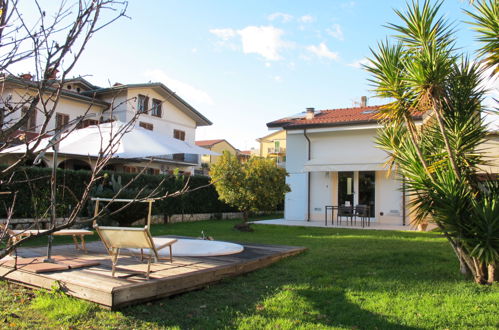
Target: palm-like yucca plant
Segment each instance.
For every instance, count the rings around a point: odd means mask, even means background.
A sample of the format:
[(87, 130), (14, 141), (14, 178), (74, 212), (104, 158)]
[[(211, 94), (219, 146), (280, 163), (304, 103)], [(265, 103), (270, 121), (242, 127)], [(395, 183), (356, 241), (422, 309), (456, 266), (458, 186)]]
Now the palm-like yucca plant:
[[(389, 154), (389, 162), (405, 180), (406, 186), (411, 196), (411, 202), (416, 221), (425, 221), (429, 218), (438, 225), (458, 256), (463, 272), (471, 272), (477, 282), (493, 282), (496, 265), (499, 261), (499, 240), (493, 237), (499, 232), (498, 205), (496, 199), (499, 189), (482, 189), (477, 174), (478, 166), (484, 162), (477, 149), (487, 133), (481, 117), (484, 92), (480, 87), (483, 71), (477, 63), (472, 63), (465, 57), (455, 54), (453, 32), (448, 23), (437, 15), (442, 2), (432, 5), (426, 0), (421, 6), (415, 2), (409, 5), (407, 12), (396, 12), (402, 20), (402, 25), (391, 24), (387, 27), (395, 31), (395, 43), (381, 42), (370, 60), (370, 65), (365, 67), (371, 74), (370, 81), (379, 97), (391, 98), (392, 102), (382, 107), (379, 115), (385, 127), (378, 132), (377, 144)], [(419, 115), (424, 117), (423, 124), (417, 124), (415, 120)]]
[(499, 73), (499, 1), (495, 0), (482, 1), (478, 1), (474, 5), (476, 13), (465, 11), (475, 20), (469, 24), (474, 25), (474, 29), (478, 35), (477, 40), (483, 44), (480, 50), (480, 56), (485, 56), (485, 62), (488, 67), (492, 68), (495, 74)]

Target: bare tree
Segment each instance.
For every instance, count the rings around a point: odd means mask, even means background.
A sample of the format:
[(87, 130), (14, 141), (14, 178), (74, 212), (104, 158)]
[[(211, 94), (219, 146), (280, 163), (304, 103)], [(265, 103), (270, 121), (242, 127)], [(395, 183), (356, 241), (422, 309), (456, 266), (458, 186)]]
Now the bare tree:
[[(36, 19), (26, 19), (17, 0), (0, 0), (0, 152), (13, 145), (20, 143), (25, 146), (25, 152), (9, 163), (6, 167), (0, 168), (0, 189), (14, 183), (14, 174), (29, 160), (39, 160), (45, 152), (50, 152), (53, 147), (55, 160), (58, 144), (76, 128), (99, 102), (98, 98), (89, 103), (87, 110), (75, 119), (58, 126), (52, 125), (64, 91), (63, 84), (80, 58), (94, 34), (120, 18), (126, 17), (127, 2), (114, 0), (76, 0), (70, 3), (63, 0), (53, 14), (49, 12), (37, 1), (32, 2), (36, 5)], [(25, 238), (8, 245), (8, 226), (16, 206), (16, 192), (11, 192), (12, 202), (7, 208), (7, 217), (6, 224), (0, 228), (0, 259), (28, 240), (73, 226), (86, 205), (95, 184), (102, 179), (102, 172), (113, 156), (114, 151), (121, 138), (133, 127), (139, 113), (117, 131), (106, 144), (101, 145), (88, 181), (85, 184), (82, 195), (75, 196), (75, 205), (62, 224), (55, 221), (55, 210), (56, 170), (52, 172), (51, 180), (52, 196), (50, 206), (41, 216), (50, 215), (51, 220), (48, 230)], [(161, 192), (156, 188), (144, 195), (142, 190), (138, 191), (136, 197), (140, 199), (161, 199), (178, 195), (186, 192), (188, 188), (188, 181), (179, 191), (168, 193)], [(32, 69), (31, 73), (18, 78), (13, 71), (21, 65)], [(111, 107), (106, 110), (106, 118), (112, 118), (115, 105), (113, 101)], [(28, 134), (25, 129), (35, 125), (36, 134)], [(9, 87), (13, 85), (22, 86), (11, 93)], [(121, 188), (125, 189), (135, 181), (133, 179)], [(100, 217), (106, 210), (105, 206), (96, 217)], [(32, 179), (26, 177), (26, 184), (30, 184)], [(49, 143), (44, 140), (47, 136), (51, 137)], [(33, 223), (34, 227), (39, 219), (35, 218)], [(144, 174), (146, 167), (137, 176)]]

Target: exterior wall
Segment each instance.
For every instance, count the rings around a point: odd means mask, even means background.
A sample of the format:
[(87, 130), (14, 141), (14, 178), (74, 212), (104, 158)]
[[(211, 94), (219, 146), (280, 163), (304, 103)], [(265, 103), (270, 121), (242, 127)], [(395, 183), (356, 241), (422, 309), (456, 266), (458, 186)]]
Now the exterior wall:
[[(402, 201), (401, 182), (387, 172), (380, 164), (384, 163), (386, 157), (384, 152), (376, 148), (374, 141), (376, 129), (372, 127), (365, 129), (346, 129), (334, 131), (317, 130), (317, 131), (310, 130), (306, 132), (311, 142), (311, 163), (315, 160), (323, 160), (327, 163), (343, 165), (345, 170), (354, 171), (354, 186), (357, 187), (359, 179), (359, 167), (363, 164), (370, 164), (370, 170), (375, 171), (375, 213), (373, 217), (375, 221), (388, 224), (402, 224)], [(307, 220), (308, 215), (307, 204), (308, 177), (309, 173), (304, 170), (307, 163), (308, 144), (302, 130), (287, 133), (287, 157), (286, 168), (289, 174), (287, 181), (291, 188), (291, 192), (287, 193), (285, 199), (285, 220)], [(338, 171), (324, 170), (313, 170), (310, 174), (310, 220), (324, 221), (324, 205), (338, 205)], [(355, 188), (354, 204), (358, 202), (358, 195), (357, 188)], [(351, 164), (351, 169), (346, 166)]]
[[(113, 103), (114, 107), (113, 114), (115, 118), (121, 121), (128, 121), (132, 120), (136, 113), (137, 105), (137, 95), (144, 95), (149, 97), (148, 109), (151, 110), (152, 106), (152, 99), (157, 99), (162, 101), (162, 112), (161, 117), (152, 116), (151, 114), (140, 114), (136, 121), (136, 126), (141, 122), (153, 124), (153, 131), (170, 137), (174, 137), (174, 130), (180, 130), (185, 132), (185, 141), (194, 145), (197, 123), (192, 119), (167, 100), (165, 96), (152, 88), (128, 88), (126, 93), (114, 93), (106, 95), (103, 99), (108, 102)], [(197, 165), (189, 166), (174, 161), (168, 162), (158, 162), (154, 164), (150, 164), (150, 168), (160, 168), (162, 173), (179, 167), (179, 170), (194, 173), (194, 168), (201, 164), (198, 157)], [(129, 166), (135, 166), (134, 163)]]
[(286, 194), (285, 199), (285, 220), (307, 220), (307, 196), (308, 174), (302, 171), (307, 160), (307, 142), (304, 136), (299, 134), (288, 134), (287, 139), (287, 154), (286, 169), (289, 175), (286, 179), (286, 183), (290, 185), (291, 191)]
[[(374, 163), (383, 164), (386, 158), (386, 154), (381, 150), (377, 148), (374, 141), (374, 137), (376, 133), (376, 129), (370, 128), (368, 129), (346, 130), (327, 132), (309, 133), (311, 144), (311, 159), (320, 159), (330, 161), (335, 164), (351, 164)], [(290, 150), (287, 151), (289, 155)]]
[[(259, 153), (260, 157), (273, 157), (277, 159), (277, 163), (281, 166), (285, 167), (286, 157), (286, 150), (287, 146), (286, 141), (286, 130), (282, 130), (258, 139), (260, 143), (260, 148)], [(280, 142), (279, 143), (279, 150), (275, 150), (276, 141)]]
[(499, 133), (492, 134), (488, 134), (487, 141), (482, 144), (479, 149), (483, 151), (485, 155), (485, 160), (489, 162), (489, 165), (481, 166), (482, 170), (487, 173), (494, 173), (499, 174)]
[[(217, 143), (210, 148), (211, 151), (218, 153), (223, 154), (224, 151), (228, 151), (231, 155), (237, 155), (237, 150), (231, 145), (225, 141), (220, 141), (222, 142)], [(203, 157), (202, 162), (206, 163), (210, 166), (217, 162), (220, 156), (210, 155), (203, 155)]]
[(136, 88), (132, 88), (128, 90), (128, 111), (127, 113), (129, 117), (126, 119), (130, 120), (136, 111), (136, 98), (139, 94), (144, 95), (149, 97), (149, 111), (151, 108), (153, 98), (163, 101), (162, 106), (162, 114), (161, 118), (147, 114), (141, 114), (138, 119), (137, 123), (141, 121), (152, 124), (154, 127), (154, 131), (159, 132), (173, 138), (175, 129), (185, 131), (185, 141), (194, 144), (195, 138), (196, 122), (168, 101), (166, 100), (164, 96), (152, 89)]
[(402, 224), (403, 205), (402, 200), (402, 191), (401, 193), (402, 186), (401, 182), (393, 175), (388, 176), (388, 171), (377, 171), (375, 179), (375, 206), (376, 220), (381, 223), (386, 224)]
[[(69, 115), (69, 121), (73, 120), (79, 116), (85, 115), (88, 109), (88, 114), (95, 114), (95, 116), (89, 119), (98, 120), (104, 108), (105, 107), (98, 105), (92, 105), (87, 103), (87, 102), (75, 100), (62, 96), (61, 95), (56, 108), (56, 113), (63, 113)], [(26, 97), (27, 93), (33, 93), (22, 89), (9, 89), (4, 92), (4, 94), (11, 94), (13, 103), (22, 102), (22, 98)], [(40, 132), (40, 126), (45, 122), (45, 116), (41, 111), (41, 102), (38, 107), (36, 118), (36, 123), (37, 127), (35, 131)], [(46, 130), (49, 131), (55, 129), (56, 125), (55, 112), (49, 122)], [(21, 110), (15, 112), (12, 118), (16, 121), (22, 117)], [(54, 103), (49, 101), (47, 104), (47, 109), (51, 109)], [(5, 120), (8, 121), (9, 117)]]

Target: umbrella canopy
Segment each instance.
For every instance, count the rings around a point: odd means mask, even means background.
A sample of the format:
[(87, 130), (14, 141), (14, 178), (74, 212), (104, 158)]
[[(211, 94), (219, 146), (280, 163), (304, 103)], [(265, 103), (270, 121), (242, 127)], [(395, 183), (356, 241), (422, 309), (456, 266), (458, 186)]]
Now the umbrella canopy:
[[(61, 135), (61, 139), (58, 145), (58, 152), (64, 154), (96, 157), (99, 156), (100, 152), (109, 146), (113, 146), (106, 153), (111, 153), (113, 158), (141, 158), (183, 153), (184, 154), (200, 154), (219, 155), (219, 154), (198, 146), (145, 129), (141, 127), (133, 126), (120, 122), (112, 122), (75, 130)], [(53, 151), (50, 144), (53, 137), (48, 137), (41, 140), (34, 152), (38, 152), (46, 149), (47, 154)], [(27, 145), (21, 145), (5, 149), (1, 153), (25, 153), (28, 147), (34, 147), (34, 141)]]

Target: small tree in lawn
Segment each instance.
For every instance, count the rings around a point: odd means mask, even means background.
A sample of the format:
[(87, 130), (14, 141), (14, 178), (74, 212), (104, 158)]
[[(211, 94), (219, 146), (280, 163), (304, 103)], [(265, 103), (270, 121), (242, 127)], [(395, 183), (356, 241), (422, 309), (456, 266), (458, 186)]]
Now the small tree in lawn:
[(250, 212), (269, 210), (275, 209), (283, 199), (285, 193), (290, 191), (289, 187), (285, 182), (285, 178), (287, 174), (285, 170), (276, 166), (275, 162), (271, 159), (252, 157), (247, 163), (242, 163), (232, 154), (225, 152), (211, 168), (210, 175), (221, 200), (232, 206), (237, 207), (243, 214), (243, 223), (235, 226), (236, 229), (249, 231), (251, 229), (247, 223), (248, 217)]

